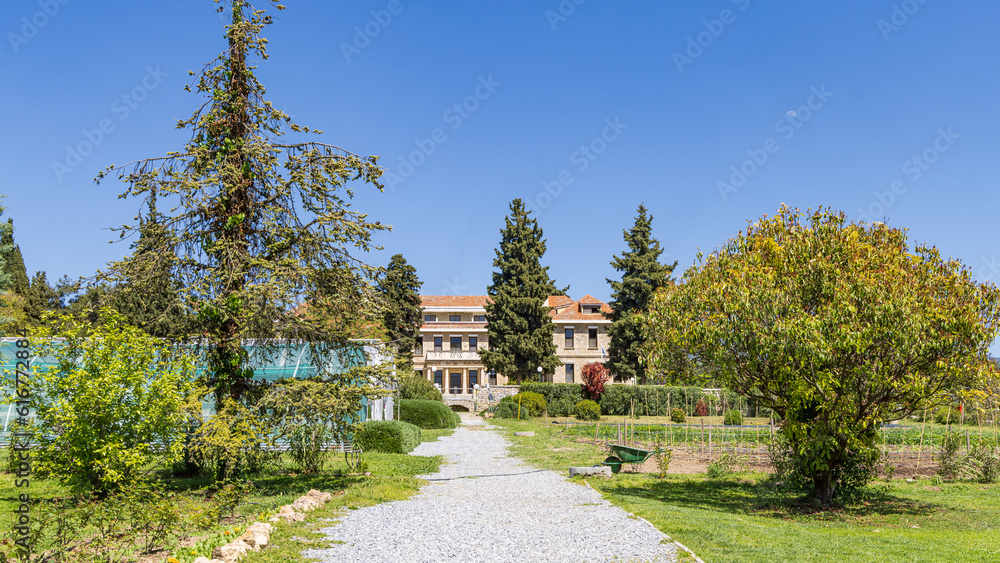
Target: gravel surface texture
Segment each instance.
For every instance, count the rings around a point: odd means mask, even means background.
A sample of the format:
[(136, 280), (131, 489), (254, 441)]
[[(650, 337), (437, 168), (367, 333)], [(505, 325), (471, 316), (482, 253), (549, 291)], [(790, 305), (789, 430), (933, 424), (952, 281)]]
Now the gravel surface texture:
[(442, 455), (446, 460), (439, 473), (422, 477), (430, 482), (409, 500), (392, 502), (347, 512), (339, 523), (322, 531), (332, 540), (343, 542), (326, 549), (307, 550), (303, 555), (327, 562), (430, 562), (453, 561), (482, 562), (674, 562), (678, 547), (653, 526), (610, 504), (588, 486), (571, 482), (555, 472), (531, 468), (508, 453), (506, 438), (477, 419), (466, 418), (452, 436), (419, 445), (414, 455)]

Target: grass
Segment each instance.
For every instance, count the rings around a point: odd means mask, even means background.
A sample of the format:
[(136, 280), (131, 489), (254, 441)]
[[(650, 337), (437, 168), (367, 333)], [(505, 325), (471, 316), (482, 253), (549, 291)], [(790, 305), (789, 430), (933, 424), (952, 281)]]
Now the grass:
[[(306, 549), (326, 547), (329, 543), (318, 530), (329, 526), (344, 511), (407, 498), (417, 492), (425, 482), (415, 476), (436, 472), (443, 459), (439, 456), (431, 457), (371, 452), (363, 455), (371, 475), (350, 475), (342, 454), (333, 456), (325, 469), (317, 473), (298, 473), (287, 464), (284, 470), (252, 477), (255, 489), (237, 510), (237, 518), (226, 520), (206, 530), (198, 530), (192, 522), (184, 528), (184, 535), (199, 540), (202, 550), (185, 543), (189, 547), (180, 547), (176, 536), (168, 545), (168, 550), (141, 559), (145, 561), (164, 561), (168, 555), (174, 555), (183, 563), (191, 561), (198, 555), (211, 555), (203, 552), (209, 544), (218, 545), (232, 537), (236, 528), (262, 519), (261, 512), (270, 517), (281, 505), (288, 504), (311, 489), (335, 493), (331, 501), (308, 515), (306, 521), (293, 523), (277, 522), (271, 538), (271, 547), (254, 555), (254, 562), (312, 561), (301, 557), (300, 552)], [(179, 494), (197, 510), (210, 506), (206, 488), (213, 483), (208, 478), (174, 478), (161, 471), (157, 475), (164, 487)], [(14, 477), (3, 473), (0, 477), (0, 527), (7, 530), (8, 538), (13, 524), (13, 511), (17, 505), (17, 496), (26, 490), (14, 487)], [(69, 491), (54, 480), (32, 479), (29, 490), (33, 499), (50, 499), (70, 496)], [(452, 429), (440, 430), (422, 430), (421, 441), (433, 441), (453, 433)], [(83, 535), (93, 534), (95, 530), (87, 529)], [(230, 536), (223, 535), (228, 529)]]
[[(653, 523), (660, 530), (687, 546), (706, 561), (747, 562), (820, 561), (1000, 561), (1000, 485), (984, 485), (965, 482), (945, 483), (933, 488), (929, 480), (876, 482), (872, 498), (835, 511), (816, 511), (793, 495), (771, 487), (766, 474), (741, 474), (713, 480), (703, 475), (669, 475), (662, 480), (649, 475), (620, 473), (611, 479), (588, 479), (588, 483), (614, 504)], [(495, 421), (507, 432), (533, 430), (536, 437), (512, 437), (513, 453), (536, 467), (565, 472), (570, 465), (592, 465), (605, 457), (600, 448), (563, 434), (564, 426), (545, 421)]]

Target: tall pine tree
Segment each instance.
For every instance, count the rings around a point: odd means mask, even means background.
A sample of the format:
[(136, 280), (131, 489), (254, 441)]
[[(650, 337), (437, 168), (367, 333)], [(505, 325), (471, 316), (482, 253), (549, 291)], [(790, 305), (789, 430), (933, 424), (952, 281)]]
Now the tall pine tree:
[(610, 305), (614, 312), (606, 315), (613, 321), (608, 330), (610, 339), (607, 365), (616, 379), (627, 380), (634, 377), (640, 383), (646, 383), (647, 374), (639, 359), (644, 340), (640, 323), (635, 314), (645, 312), (655, 291), (671, 282), (670, 277), (677, 264), (665, 265), (658, 262), (662, 250), (659, 242), (651, 236), (652, 216), (647, 216), (647, 209), (640, 204), (634, 226), (628, 231), (624, 231), (624, 239), (629, 249), (613, 259), (611, 265), (623, 275), (621, 281), (607, 280), (613, 290)]
[(541, 266), (540, 261), (546, 249), (542, 230), (529, 215), (520, 199), (515, 199), (510, 205), (511, 215), (505, 218), (506, 223), (493, 265), (495, 269), (487, 292), (491, 300), (486, 306), (486, 312), (489, 346), (488, 350), (480, 350), (480, 357), (485, 367), (505, 376), (512, 381), (532, 380), (538, 377), (537, 367), (542, 366), (544, 374), (552, 374), (561, 363), (555, 355), (556, 347), (553, 340), (553, 322), (544, 303), (555, 287), (548, 274), (548, 268)]
[(412, 357), (416, 344), (416, 338), (421, 322), (422, 311), (419, 293), (422, 283), (418, 278), (414, 267), (408, 264), (402, 254), (397, 254), (392, 257), (383, 276), (377, 282), (383, 302), (382, 317), (383, 325), (392, 345), (397, 350), (397, 356), (408, 370), (412, 370)]

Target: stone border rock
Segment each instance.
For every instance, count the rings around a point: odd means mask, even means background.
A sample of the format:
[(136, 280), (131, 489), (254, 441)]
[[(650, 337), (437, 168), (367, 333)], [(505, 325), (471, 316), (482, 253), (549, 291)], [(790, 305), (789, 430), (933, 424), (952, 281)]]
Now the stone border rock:
[[(235, 563), (248, 553), (266, 548), (269, 544), (269, 540), (273, 527), (270, 523), (256, 522), (247, 527), (246, 531), (230, 543), (215, 548), (212, 553), (212, 559), (203, 556), (195, 559), (193, 563)], [(278, 513), (270, 518), (270, 522), (277, 522), (283, 520), (290, 523), (305, 520), (305, 512), (312, 511), (320, 507), (332, 498), (331, 494), (313, 489), (289, 505), (280, 506)]]

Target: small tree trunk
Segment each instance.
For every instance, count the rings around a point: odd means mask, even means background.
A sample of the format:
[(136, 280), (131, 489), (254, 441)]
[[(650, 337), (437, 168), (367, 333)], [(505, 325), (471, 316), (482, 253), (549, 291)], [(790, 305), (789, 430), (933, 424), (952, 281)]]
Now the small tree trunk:
[(810, 498), (818, 499), (825, 508), (831, 505), (836, 486), (831, 472), (827, 471), (819, 474), (813, 478), (814, 484), (814, 488)]

